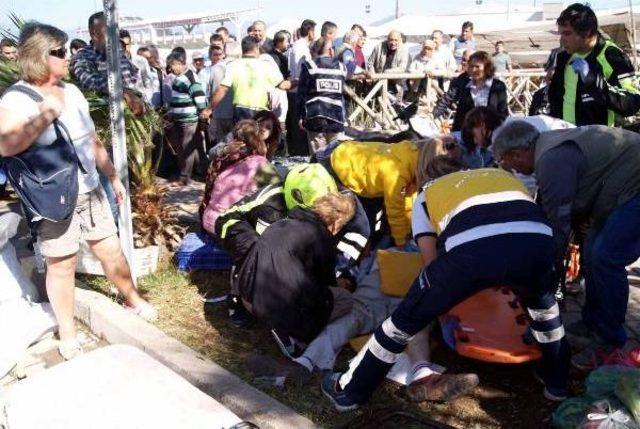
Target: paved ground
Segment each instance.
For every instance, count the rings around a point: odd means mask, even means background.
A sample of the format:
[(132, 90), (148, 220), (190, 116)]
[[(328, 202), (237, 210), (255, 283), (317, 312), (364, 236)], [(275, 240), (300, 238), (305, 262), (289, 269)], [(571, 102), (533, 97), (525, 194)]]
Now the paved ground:
[[(22, 362), (7, 375), (0, 379), (0, 392), (6, 394), (17, 381), (30, 376), (60, 363), (62, 359), (57, 350), (57, 340), (50, 334), (31, 346), (28, 350)], [(11, 241), (15, 248), (17, 256), (21, 263), (24, 270), (39, 289), (41, 296), (45, 297), (44, 276), (34, 269), (35, 265), (33, 253), (29, 246), (30, 239), (25, 222), (21, 222), (17, 235)], [(90, 351), (108, 344), (92, 334), (83, 326), (79, 324), (79, 339), (85, 351)], [(0, 216), (10, 211), (20, 212), (19, 204), (15, 201), (0, 201)]]
[[(0, 379), (0, 391), (7, 389), (20, 380), (31, 376), (34, 374), (56, 365), (63, 361), (57, 350), (57, 341), (51, 334), (46, 336), (29, 348), (23, 360), (8, 374), (4, 377)], [(83, 325), (79, 325), (79, 333), (78, 337), (84, 351), (87, 352), (107, 345), (106, 341), (101, 340), (87, 330)]]

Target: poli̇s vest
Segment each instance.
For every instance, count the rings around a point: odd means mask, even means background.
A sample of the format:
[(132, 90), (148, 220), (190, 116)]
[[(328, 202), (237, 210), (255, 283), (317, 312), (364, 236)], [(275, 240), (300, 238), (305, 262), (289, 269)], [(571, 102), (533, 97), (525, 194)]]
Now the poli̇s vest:
[(310, 88), (305, 106), (306, 110), (306, 120), (321, 118), (341, 124), (345, 122), (344, 100), (343, 91), (347, 74), (346, 68), (340, 61), (335, 61), (332, 68), (320, 67), (312, 60), (306, 60), (311, 80)]

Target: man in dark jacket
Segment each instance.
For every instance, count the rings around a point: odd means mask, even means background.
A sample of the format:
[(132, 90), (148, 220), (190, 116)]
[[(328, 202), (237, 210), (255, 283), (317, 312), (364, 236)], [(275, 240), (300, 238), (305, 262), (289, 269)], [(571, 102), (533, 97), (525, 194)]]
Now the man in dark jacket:
[(637, 100), (638, 88), (634, 80), (635, 70), (627, 55), (612, 42), (604, 39), (598, 31), (597, 17), (590, 7), (576, 2), (562, 12), (557, 22), (561, 46), (565, 49), (557, 55), (555, 72), (550, 83), (548, 95), (550, 106), (550, 115), (578, 125), (600, 124), (614, 127), (617, 114), (624, 117), (634, 115), (640, 107)]
[(290, 35), (286, 30), (282, 30), (275, 33), (273, 40), (273, 49), (269, 54), (273, 58), (281, 73), (284, 79), (288, 79), (291, 74), (289, 69), (287, 52), (290, 45)]
[(346, 314), (350, 309), (349, 301), (344, 298), (345, 290), (336, 288), (335, 264), (336, 258), (336, 235), (353, 216), (355, 204), (351, 196), (334, 193), (329, 193), (317, 199), (310, 208), (296, 207), (288, 213), (288, 217), (272, 224), (260, 235), (249, 222), (238, 216), (233, 220), (233, 212), (217, 222), (216, 227), (237, 268), (237, 282), (242, 302), (252, 314), (279, 332), (283, 332), (297, 340), (309, 342), (321, 331), (328, 321)]
[(308, 59), (302, 63), (296, 102), (296, 108), (301, 117), (300, 126), (307, 131), (310, 153), (313, 154), (327, 145), (344, 131), (345, 113), (345, 102), (343, 93), (347, 72), (346, 67), (334, 57), (333, 43), (328, 39), (321, 38), (316, 45), (317, 51), (314, 59)]
[(529, 175), (534, 173), (538, 184), (541, 206), (553, 226), (560, 257), (565, 255), (569, 233), (573, 224), (578, 226), (587, 222), (590, 226), (582, 251), (585, 264), (586, 299), (582, 314), (582, 323), (567, 326), (568, 331), (581, 336), (593, 336), (593, 343), (583, 351), (572, 358), (573, 365), (581, 369), (591, 369), (609, 357), (618, 355), (625, 344), (627, 338), (624, 325), (628, 301), (629, 287), (625, 267), (640, 258), (640, 175), (637, 170), (640, 163), (640, 136), (636, 133), (618, 128), (594, 125), (540, 133), (531, 125), (523, 121), (511, 121), (494, 133), (493, 154), (503, 168)]

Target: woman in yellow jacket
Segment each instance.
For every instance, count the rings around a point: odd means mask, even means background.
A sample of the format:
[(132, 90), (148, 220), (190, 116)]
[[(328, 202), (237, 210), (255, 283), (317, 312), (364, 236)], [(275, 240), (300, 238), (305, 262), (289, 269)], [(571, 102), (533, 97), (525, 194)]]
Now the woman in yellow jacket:
[[(335, 145), (329, 145), (324, 152), (315, 154), (319, 160), (340, 183), (363, 199), (382, 199), (391, 235), (396, 246), (403, 246), (410, 233), (412, 201), (416, 192), (424, 179), (425, 163), (436, 155), (445, 153), (442, 141), (433, 139), (413, 141), (408, 140), (393, 144), (376, 142), (345, 141)], [(367, 212), (373, 232), (380, 229), (376, 224), (383, 219), (375, 219), (376, 214)]]

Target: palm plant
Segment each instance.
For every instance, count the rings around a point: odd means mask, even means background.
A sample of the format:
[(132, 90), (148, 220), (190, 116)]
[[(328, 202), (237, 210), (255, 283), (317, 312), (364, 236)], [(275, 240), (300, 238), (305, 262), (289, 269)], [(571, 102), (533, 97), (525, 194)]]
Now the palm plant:
[[(153, 135), (163, 134), (163, 118), (153, 109), (147, 108), (142, 116), (135, 116), (124, 102), (126, 138), (128, 153), (128, 166), (131, 180), (133, 216), (134, 241), (135, 247), (144, 247), (150, 245), (158, 245), (166, 247), (170, 251), (175, 250), (185, 229), (179, 225), (172, 209), (163, 199), (166, 189), (158, 184), (155, 179), (158, 164), (152, 161)], [(93, 91), (82, 91), (89, 103), (91, 115), (99, 137), (109, 147), (111, 140), (109, 107), (107, 98)], [(20, 79), (17, 64), (0, 60), (0, 94)], [(9, 17), (18, 32), (25, 22), (16, 15), (10, 12)], [(7, 30), (2, 32), (2, 36), (17, 41), (17, 34)]]

